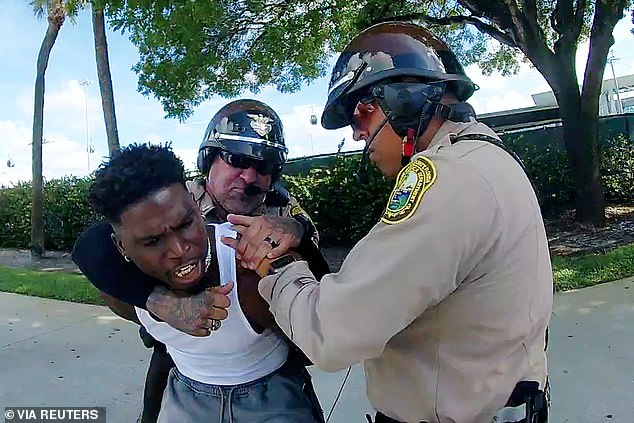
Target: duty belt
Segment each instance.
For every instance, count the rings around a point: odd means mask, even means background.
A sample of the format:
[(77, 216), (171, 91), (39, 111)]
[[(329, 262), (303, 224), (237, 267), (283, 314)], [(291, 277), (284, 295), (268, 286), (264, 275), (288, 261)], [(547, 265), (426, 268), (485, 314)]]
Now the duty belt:
[(548, 419), (549, 397), (549, 385), (547, 381), (545, 391), (539, 390), (539, 383), (535, 381), (522, 381), (516, 385), (508, 401), (504, 408), (500, 409), (492, 421), (492, 423), (546, 423)]
[[(375, 417), (374, 422), (372, 420), (370, 415), (366, 414), (366, 419), (367, 419), (369, 423), (400, 423), (402, 423), (389, 417), (379, 412), (377, 412)], [(423, 421), (422, 421), (419, 423), (428, 423)]]
[[(544, 391), (539, 389), (539, 383), (534, 381), (522, 381), (516, 385), (511, 395), (504, 408), (500, 409), (492, 421), (492, 423), (547, 423), (548, 419), (549, 396), (548, 391), (548, 382)], [(402, 423), (377, 411), (374, 423)], [(371, 417), (366, 414), (367, 422), (373, 423)], [(428, 423), (422, 421), (419, 423)]]

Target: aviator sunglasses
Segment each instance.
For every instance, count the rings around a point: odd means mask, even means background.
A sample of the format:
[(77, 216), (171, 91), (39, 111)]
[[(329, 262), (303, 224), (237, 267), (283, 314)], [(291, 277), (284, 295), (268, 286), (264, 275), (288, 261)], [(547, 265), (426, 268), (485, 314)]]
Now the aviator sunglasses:
[(226, 163), (234, 168), (245, 169), (252, 167), (256, 170), (257, 173), (266, 176), (270, 175), (275, 171), (277, 167), (276, 165), (262, 160), (258, 160), (242, 155), (230, 153), (222, 150), (219, 154), (221, 159)]

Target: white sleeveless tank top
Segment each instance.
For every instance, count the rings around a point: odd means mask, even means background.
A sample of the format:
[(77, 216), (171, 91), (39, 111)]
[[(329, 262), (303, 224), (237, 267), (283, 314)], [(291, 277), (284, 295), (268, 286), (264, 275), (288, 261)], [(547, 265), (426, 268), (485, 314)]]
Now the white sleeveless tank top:
[(231, 230), (229, 223), (215, 224), (215, 242), (219, 267), (220, 279), (222, 285), (234, 280), (234, 287), (229, 295), (231, 302), (228, 312), (228, 318), (223, 321), (220, 329), (205, 337), (195, 337), (179, 331), (165, 323), (154, 320), (145, 309), (135, 308), (141, 323), (154, 338), (165, 344), (178, 370), (187, 377), (200, 382), (215, 385), (236, 385), (246, 383), (268, 375), (283, 365), (288, 355), (288, 346), (279, 334), (267, 329), (261, 335), (254, 332), (240, 308), (237, 292), (238, 287), (235, 254), (234, 250), (220, 242), (220, 236), (235, 237), (235, 231)]

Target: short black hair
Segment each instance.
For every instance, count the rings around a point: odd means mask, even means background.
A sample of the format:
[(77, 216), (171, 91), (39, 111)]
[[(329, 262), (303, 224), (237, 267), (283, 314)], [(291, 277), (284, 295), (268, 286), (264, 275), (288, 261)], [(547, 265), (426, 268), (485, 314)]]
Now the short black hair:
[(164, 146), (147, 144), (132, 144), (117, 151), (113, 154), (109, 161), (102, 163), (96, 172), (95, 179), (89, 190), (88, 200), (95, 211), (113, 223), (120, 223), (120, 218), (125, 209), (147, 197), (152, 193), (176, 183), (185, 184), (185, 171), (183, 163), (173, 152), (169, 144)]

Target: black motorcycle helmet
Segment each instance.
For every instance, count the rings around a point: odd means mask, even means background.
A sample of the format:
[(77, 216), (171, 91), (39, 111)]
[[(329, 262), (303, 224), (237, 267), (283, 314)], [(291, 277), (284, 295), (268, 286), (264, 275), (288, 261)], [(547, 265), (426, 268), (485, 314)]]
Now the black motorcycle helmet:
[(249, 99), (240, 99), (227, 104), (216, 113), (208, 124), (203, 140), (199, 148), (197, 163), (199, 171), (205, 175), (209, 172), (214, 157), (221, 151), (244, 156), (269, 163), (274, 166), (271, 181), (275, 182), (279, 176), (286, 161), (288, 151), (285, 145), (282, 122), (278, 115), (271, 107), (260, 101)]
[(422, 26), (400, 22), (385, 22), (371, 27), (363, 31), (349, 43), (339, 57), (333, 70), (329, 86), (328, 100), (321, 118), (322, 126), (326, 129), (336, 129), (350, 125), (353, 112), (358, 101), (368, 95), (381, 96), (381, 94), (372, 92), (374, 87), (383, 83), (398, 83), (409, 77), (426, 84), (435, 84), (442, 87), (443, 92), (452, 92), (461, 103), (469, 98), (477, 87), (466, 75), (463, 68), (447, 45)]

